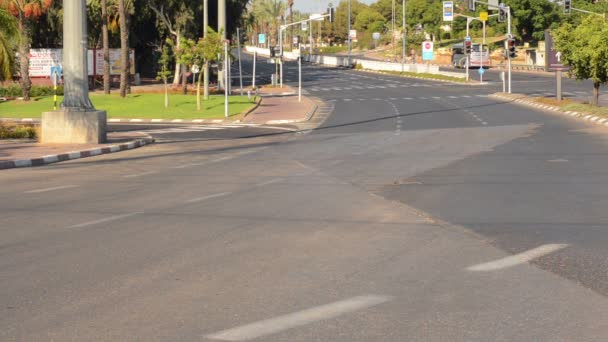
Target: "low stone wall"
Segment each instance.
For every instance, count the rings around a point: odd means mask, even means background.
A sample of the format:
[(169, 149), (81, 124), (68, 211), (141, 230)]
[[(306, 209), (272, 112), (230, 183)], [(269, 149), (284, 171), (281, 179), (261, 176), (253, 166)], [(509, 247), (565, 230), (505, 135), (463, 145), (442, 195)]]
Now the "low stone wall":
[[(351, 58), (349, 63), (348, 57), (338, 56), (314, 55), (305, 55), (304, 61), (317, 64), (329, 66), (351, 67), (356, 64), (360, 65), (362, 69), (377, 71), (390, 71), (399, 72), (403, 71), (413, 73), (418, 73), (437, 74), (455, 77), (464, 77), (462, 73), (444, 72), (439, 70), (439, 66), (427, 64), (406, 64), (386, 62), (370, 60)], [(270, 56), (270, 50), (262, 48), (247, 46), (246, 51), (250, 53), (256, 52), (262, 56)], [(290, 60), (297, 60), (297, 54), (290, 52), (284, 52), (285, 59)]]

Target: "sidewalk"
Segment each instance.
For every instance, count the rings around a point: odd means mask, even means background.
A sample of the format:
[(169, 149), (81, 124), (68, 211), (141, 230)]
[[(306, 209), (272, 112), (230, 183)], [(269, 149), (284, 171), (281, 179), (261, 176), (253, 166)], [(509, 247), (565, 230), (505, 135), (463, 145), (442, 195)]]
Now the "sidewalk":
[(108, 133), (108, 142), (104, 144), (41, 144), (34, 141), (22, 140), (0, 140), (0, 170), (5, 169), (23, 167), (38, 166), (63, 161), (82, 158), (132, 149), (146, 145), (155, 141), (144, 134), (133, 132)]
[(316, 107), (315, 102), (302, 95), (302, 101), (298, 103), (298, 97), (297, 90), (287, 86), (281, 88), (262, 88), (260, 92), (262, 99), (261, 104), (253, 111), (246, 116), (242, 121), (246, 123), (271, 124), (281, 124), (301, 122), (309, 120)]

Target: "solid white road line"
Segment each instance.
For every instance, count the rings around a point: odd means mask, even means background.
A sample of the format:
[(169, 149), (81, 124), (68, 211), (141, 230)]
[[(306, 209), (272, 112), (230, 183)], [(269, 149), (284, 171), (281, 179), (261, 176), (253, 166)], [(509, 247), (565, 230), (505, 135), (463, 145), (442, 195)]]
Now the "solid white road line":
[(467, 270), (472, 271), (493, 271), (511, 267), (527, 263), (533, 260), (567, 247), (567, 244), (546, 244), (519, 254), (514, 255), (490, 262), (480, 264), (468, 267)]
[(300, 326), (323, 320), (334, 318), (344, 314), (369, 307), (378, 305), (388, 301), (390, 298), (385, 296), (370, 295), (366, 296), (354, 297), (349, 299), (328, 304), (289, 314), (222, 331), (205, 336), (210, 339), (226, 341), (245, 341), (269, 335)]
[(254, 185), (258, 187), (259, 187), (268, 185), (276, 183), (283, 181), (283, 179), (281, 178), (276, 178), (278, 179), (273, 179), (263, 182), (256, 184)]
[(70, 227), (67, 228), (80, 228), (99, 224), (113, 221), (141, 214), (141, 212), (137, 212), (133, 213), (125, 214), (120, 215), (112, 216), (102, 219), (87, 222), (70, 226)]
[(77, 185), (67, 185), (63, 186), (60, 186), (47, 188), (37, 189), (27, 191), (23, 192), (29, 194), (36, 193), (41, 193), (53, 191), (58, 190), (73, 188), (78, 187)]
[(231, 194), (230, 192), (222, 192), (224, 193), (219, 193), (205, 196), (196, 198), (186, 201), (186, 203), (194, 203), (203, 201), (211, 199), (225, 196)]
[(133, 178), (148, 175), (155, 174), (159, 172), (157, 171), (150, 171), (146, 172), (138, 173), (134, 174), (124, 175), (123, 178)]

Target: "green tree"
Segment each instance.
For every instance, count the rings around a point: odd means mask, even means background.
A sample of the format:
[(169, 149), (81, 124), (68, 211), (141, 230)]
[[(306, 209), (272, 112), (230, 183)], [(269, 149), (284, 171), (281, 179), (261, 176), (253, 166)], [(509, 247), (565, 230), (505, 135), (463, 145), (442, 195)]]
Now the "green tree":
[(196, 43), (193, 39), (187, 39), (182, 37), (179, 47), (175, 46), (175, 52), (176, 62), (181, 65), (182, 73), (182, 92), (185, 96), (187, 93), (187, 71), (192, 65), (194, 58), (194, 47)]
[(19, 36), (19, 64), (20, 82), (24, 100), (30, 101), (31, 80), (29, 74), (30, 50), (32, 35), (31, 35), (33, 23), (52, 5), (53, 0), (0, 0), (0, 7), (5, 9), (16, 18)]
[(368, 7), (359, 12), (357, 16), (355, 21), (354, 28), (359, 31), (366, 32), (383, 32), (386, 24), (386, 18), (382, 14), (370, 7)]
[(169, 106), (168, 81), (168, 78), (171, 76), (172, 72), (170, 69), (170, 65), (172, 58), (171, 53), (170, 44), (164, 44), (161, 50), (161, 55), (158, 62), (160, 68), (157, 74), (157, 79), (163, 81), (165, 94), (164, 104), (166, 110)]
[(555, 50), (560, 52), (562, 61), (571, 67), (570, 73), (578, 80), (592, 79), (594, 87), (594, 94), (592, 104), (597, 106), (599, 99), (599, 89), (601, 85), (605, 85), (608, 81), (608, 23), (602, 18), (595, 16), (589, 16), (579, 25), (575, 27), (569, 23), (564, 24), (554, 32)]
[(509, 2), (513, 18), (513, 23), (519, 36), (525, 41), (538, 41), (543, 39), (545, 30), (549, 29), (557, 25), (560, 21), (562, 7), (558, 6), (554, 3), (546, 0), (513, 0)]
[[(208, 28), (207, 35), (198, 41), (194, 47), (192, 63), (200, 67), (203, 66), (200, 70), (209, 70), (204, 66), (208, 66), (211, 63), (218, 60), (218, 56), (222, 55), (223, 43), (222, 34), (215, 32), (212, 28)], [(201, 77), (199, 77), (197, 84), (197, 110), (201, 111), (201, 98), (200, 93)], [(208, 94), (205, 94), (205, 100), (208, 100)]]
[[(186, 34), (190, 23), (191, 24), (194, 18), (194, 13), (190, 5), (189, 0), (163, 0), (158, 4), (152, 3), (148, 6), (157, 14), (157, 19), (162, 25), (164, 30), (167, 30), (174, 42), (176, 50), (180, 50), (182, 39)], [(180, 65), (179, 62), (176, 66), (173, 84), (175, 85), (179, 84), (180, 70)], [(180, 72), (185, 73), (185, 69)]]
[(1, 8), (0, 9), (0, 82), (3, 82), (12, 78), (14, 69), (14, 50), (17, 37), (17, 28), (15, 19), (8, 12)]

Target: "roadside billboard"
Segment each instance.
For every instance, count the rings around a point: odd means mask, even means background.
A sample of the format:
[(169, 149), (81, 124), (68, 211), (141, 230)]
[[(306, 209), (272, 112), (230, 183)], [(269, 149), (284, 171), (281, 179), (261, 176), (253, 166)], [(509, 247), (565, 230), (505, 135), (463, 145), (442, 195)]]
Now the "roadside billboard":
[[(58, 67), (62, 68), (63, 55), (62, 54), (62, 49), (30, 49), (30, 62), (29, 73), (31, 77), (49, 77), (52, 67)], [(103, 75), (104, 65), (103, 50), (88, 50), (88, 76), (99, 75)], [(110, 71), (111, 75), (120, 75), (121, 64), (120, 57), (120, 49), (110, 49)], [(135, 74), (135, 69), (134, 50), (130, 50), (130, 70), (131, 74)]]

